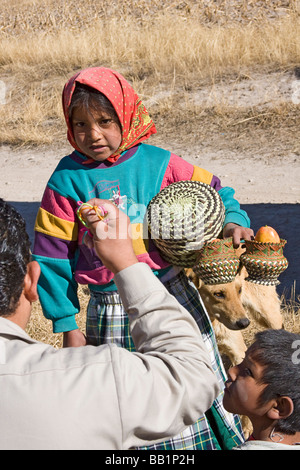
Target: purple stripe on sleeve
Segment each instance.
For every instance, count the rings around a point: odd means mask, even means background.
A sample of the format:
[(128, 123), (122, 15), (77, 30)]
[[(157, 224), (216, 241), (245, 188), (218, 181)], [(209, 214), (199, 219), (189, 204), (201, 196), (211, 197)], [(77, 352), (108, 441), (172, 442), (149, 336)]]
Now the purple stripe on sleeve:
[(36, 255), (59, 259), (70, 259), (74, 258), (74, 253), (77, 246), (77, 241), (70, 241), (64, 240), (49, 236), (39, 232), (35, 232), (35, 239), (33, 253)]
[(210, 185), (211, 186), (217, 191), (218, 191), (222, 188), (220, 179), (217, 176), (213, 175)]
[(84, 245), (80, 245), (80, 253), (78, 259), (76, 270), (87, 271), (93, 270), (103, 266), (102, 262), (101, 261), (93, 249), (91, 249)]

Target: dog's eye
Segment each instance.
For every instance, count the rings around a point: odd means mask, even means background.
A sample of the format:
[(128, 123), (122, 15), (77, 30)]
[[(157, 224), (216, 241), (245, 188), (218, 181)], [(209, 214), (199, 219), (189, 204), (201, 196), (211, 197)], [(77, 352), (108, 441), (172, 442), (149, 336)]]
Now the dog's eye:
[(220, 298), (225, 298), (225, 296), (224, 292), (220, 291), (216, 292), (214, 294), (215, 297)]

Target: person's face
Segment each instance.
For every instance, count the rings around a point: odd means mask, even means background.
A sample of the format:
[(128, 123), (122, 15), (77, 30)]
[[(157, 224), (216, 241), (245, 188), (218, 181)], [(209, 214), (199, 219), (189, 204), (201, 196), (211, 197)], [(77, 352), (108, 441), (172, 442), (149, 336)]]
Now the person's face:
[(254, 417), (263, 416), (268, 410), (268, 404), (263, 405), (259, 405), (259, 398), (266, 385), (259, 383), (259, 379), (262, 377), (263, 367), (251, 357), (251, 348), (249, 348), (242, 363), (229, 369), (228, 374), (228, 379), (225, 384), (223, 403), (224, 406), (227, 411), (234, 413), (248, 416), (250, 419)]
[(82, 153), (96, 161), (100, 162), (105, 160), (117, 151), (121, 143), (122, 137), (120, 129), (117, 123), (107, 114), (101, 111), (93, 111), (92, 113), (81, 107), (76, 107), (72, 114), (72, 124), (74, 137), (76, 142)]

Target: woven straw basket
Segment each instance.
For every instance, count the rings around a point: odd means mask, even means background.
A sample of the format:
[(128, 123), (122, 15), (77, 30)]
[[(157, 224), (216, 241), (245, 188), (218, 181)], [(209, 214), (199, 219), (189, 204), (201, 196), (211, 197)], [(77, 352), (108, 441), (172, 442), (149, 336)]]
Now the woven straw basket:
[(147, 209), (147, 218), (148, 228), (152, 239), (164, 259), (174, 266), (187, 267), (193, 267), (196, 263), (199, 251), (205, 243), (217, 237), (220, 233), (222, 229), (225, 217), (225, 208), (221, 198), (217, 191), (207, 184), (195, 181), (181, 181), (172, 184), (160, 191), (150, 202)]
[(281, 239), (280, 243), (265, 243), (254, 241), (245, 241), (246, 248), (246, 252), (241, 255), (240, 260), (247, 270), (248, 274), (246, 280), (257, 284), (268, 285), (275, 285), (279, 284), (278, 277), (288, 266), (288, 262), (283, 253), (283, 248), (286, 243), (286, 240)]
[(228, 238), (224, 239), (214, 240), (206, 244), (200, 251), (197, 263), (193, 268), (196, 275), (206, 284), (220, 284), (232, 282), (237, 274), (240, 264), (240, 260), (233, 246), (232, 238)]

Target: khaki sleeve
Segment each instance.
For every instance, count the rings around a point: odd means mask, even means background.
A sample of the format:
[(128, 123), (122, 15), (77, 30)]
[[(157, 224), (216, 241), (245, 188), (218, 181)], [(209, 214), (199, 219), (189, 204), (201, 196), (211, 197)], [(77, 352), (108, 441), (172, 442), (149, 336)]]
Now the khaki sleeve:
[(131, 333), (137, 352), (133, 353), (120, 348), (114, 348), (114, 367), (123, 433), (124, 448), (156, 442), (176, 435), (189, 425), (194, 423), (212, 404), (219, 392), (219, 387), (206, 349), (197, 326), (191, 315), (167, 291), (163, 285), (153, 274), (147, 265), (140, 263), (132, 266), (117, 274), (115, 280), (130, 320)]

